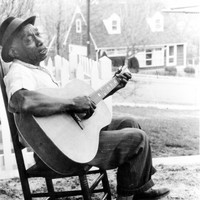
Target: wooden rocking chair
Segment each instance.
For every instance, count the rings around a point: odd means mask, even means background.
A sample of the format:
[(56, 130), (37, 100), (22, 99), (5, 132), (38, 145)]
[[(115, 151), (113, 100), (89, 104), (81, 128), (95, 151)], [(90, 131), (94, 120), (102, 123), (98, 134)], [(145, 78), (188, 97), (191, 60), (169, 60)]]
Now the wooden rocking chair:
[[(3, 68), (1, 60), (0, 61), (0, 81), (1, 89), (4, 101), (8, 119), (14, 150), (17, 164), (20, 178), (23, 192), (25, 200), (30, 200), (37, 197), (47, 197), (52, 200), (57, 198), (64, 197), (82, 195), (85, 200), (92, 200), (92, 193), (103, 193), (102, 199), (106, 199), (111, 200), (111, 196), (108, 179), (106, 171), (101, 169), (91, 170), (91, 166), (84, 167), (75, 173), (69, 171), (69, 175), (61, 175), (57, 173), (50, 169), (46, 170), (39, 170), (36, 165), (35, 165), (27, 169), (26, 170), (24, 158), (22, 152), (23, 147), (20, 142), (19, 139), (16, 126), (14, 121), (14, 117), (12, 113), (9, 113), (7, 109), (8, 105), (8, 101), (7, 97), (4, 83), (3, 79), (4, 75)], [(78, 176), (80, 181), (81, 190), (77, 190), (63, 191), (62, 192), (54, 190), (53, 179), (62, 178), (72, 177), (73, 176)], [(30, 189), (30, 183), (29, 179), (36, 177), (41, 177), (45, 179), (47, 188), (47, 192), (33, 193)], [(92, 185), (90, 187), (87, 179), (87, 175), (91, 174), (98, 174), (98, 177), (94, 180)], [(97, 187), (101, 181), (103, 186), (97, 189)]]

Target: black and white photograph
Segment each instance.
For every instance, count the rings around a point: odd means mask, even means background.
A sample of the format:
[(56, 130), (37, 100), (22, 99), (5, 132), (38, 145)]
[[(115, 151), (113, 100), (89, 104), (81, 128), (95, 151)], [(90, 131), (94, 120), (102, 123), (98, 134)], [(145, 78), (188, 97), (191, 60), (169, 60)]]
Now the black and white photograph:
[(200, 200), (200, 0), (0, 0), (0, 189), (0, 200), (140, 200)]

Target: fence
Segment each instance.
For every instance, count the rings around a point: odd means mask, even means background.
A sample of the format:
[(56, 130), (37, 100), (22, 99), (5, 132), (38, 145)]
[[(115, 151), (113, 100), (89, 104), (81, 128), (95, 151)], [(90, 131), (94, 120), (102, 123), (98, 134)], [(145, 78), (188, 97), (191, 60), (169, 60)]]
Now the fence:
[[(49, 71), (54, 75), (56, 79), (62, 86), (66, 84), (70, 79), (77, 78), (87, 82), (95, 89), (99, 87), (112, 77), (112, 73), (111, 60), (106, 57), (102, 57), (98, 62), (91, 60), (85, 57), (80, 57), (77, 59), (76, 55), (71, 55), (69, 61), (57, 55), (54, 59), (54, 63), (50, 58), (48, 61), (46, 66)], [(18, 176), (18, 173), (11, 140), (6, 114), (4, 107), (4, 104), (1, 91), (0, 92), (0, 117), (1, 121), (0, 132), (0, 179), (13, 177)], [(34, 162), (32, 152), (29, 152), (25, 149), (23, 153), (25, 157), (26, 166), (32, 165)], [(112, 109), (111, 103), (111, 99), (109, 97), (106, 102), (110, 110)], [(46, 65), (43, 61), (42, 65)]]

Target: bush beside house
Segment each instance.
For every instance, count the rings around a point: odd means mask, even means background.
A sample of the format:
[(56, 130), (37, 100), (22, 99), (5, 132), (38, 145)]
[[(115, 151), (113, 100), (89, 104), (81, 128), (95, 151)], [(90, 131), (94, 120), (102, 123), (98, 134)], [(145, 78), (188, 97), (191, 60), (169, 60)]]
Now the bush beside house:
[(165, 72), (168, 74), (166, 75), (175, 76), (177, 73), (177, 71), (176, 67), (172, 66), (173, 67), (165, 67)]
[(194, 74), (195, 73), (195, 69), (192, 67), (186, 67), (185, 69), (184, 67), (184, 72), (190, 74)]

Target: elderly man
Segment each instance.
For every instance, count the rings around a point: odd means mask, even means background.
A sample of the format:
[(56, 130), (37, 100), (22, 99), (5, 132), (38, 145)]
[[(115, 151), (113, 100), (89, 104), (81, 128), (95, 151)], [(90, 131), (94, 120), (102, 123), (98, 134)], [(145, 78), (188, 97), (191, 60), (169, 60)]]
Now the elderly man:
[[(37, 92), (38, 89), (45, 88), (57, 88), (58, 86), (55, 80), (47, 70), (40, 66), (40, 62), (46, 58), (47, 54), (47, 49), (38, 30), (34, 25), (35, 19), (35, 15), (25, 20), (12, 17), (7, 18), (2, 24), (0, 28), (0, 43), (2, 47), (2, 59), (6, 62), (12, 62), (8, 74), (4, 77), (9, 103), (9, 111), (15, 113), (28, 113), (37, 116), (47, 116), (62, 113), (66, 113), (70, 112), (77, 113), (85, 113), (89, 119), (95, 111), (96, 105), (89, 96), (82, 95), (72, 98), (58, 98), (55, 93), (55, 97), (50, 96)], [(95, 166), (105, 169), (109, 169), (118, 168), (117, 175), (117, 187), (118, 199), (158, 199), (168, 194), (169, 190), (165, 188), (157, 189), (152, 189), (154, 184), (151, 177), (156, 171), (152, 165), (152, 161), (151, 150), (148, 138), (145, 132), (141, 130), (139, 124), (129, 117), (121, 117), (123, 118), (112, 119), (111, 123), (102, 129), (100, 133), (98, 151), (95, 157), (90, 161), (84, 164)], [(123, 88), (131, 77), (131, 73), (122, 73), (117, 75), (119, 83), (106, 97)], [(46, 167), (44, 163), (36, 157), (36, 163), (41, 167)], [(75, 167), (82, 165), (69, 159), (69, 164)]]

